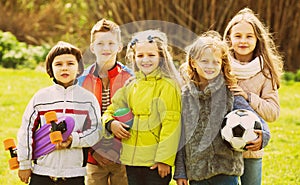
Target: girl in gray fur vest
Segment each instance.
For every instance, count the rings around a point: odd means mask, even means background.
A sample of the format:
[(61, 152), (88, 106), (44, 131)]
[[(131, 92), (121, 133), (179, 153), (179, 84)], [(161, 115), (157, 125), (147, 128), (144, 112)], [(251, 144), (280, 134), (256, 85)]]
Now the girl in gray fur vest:
[(183, 87), (182, 98), (182, 130), (181, 145), (176, 158), (174, 179), (176, 179), (178, 185), (187, 185), (189, 180), (190, 185), (210, 184), (219, 185), (237, 185), (239, 176), (243, 174), (243, 162), (242, 153), (232, 150), (225, 145), (221, 137), (220, 132), (222, 121), (225, 115), (233, 109), (233, 96), (227, 86), (236, 85), (236, 79), (230, 73), (231, 70), (227, 55), (229, 50), (218, 33), (210, 30), (198, 38), (192, 45), (188, 47), (187, 55), (186, 74), (188, 78), (187, 84)]

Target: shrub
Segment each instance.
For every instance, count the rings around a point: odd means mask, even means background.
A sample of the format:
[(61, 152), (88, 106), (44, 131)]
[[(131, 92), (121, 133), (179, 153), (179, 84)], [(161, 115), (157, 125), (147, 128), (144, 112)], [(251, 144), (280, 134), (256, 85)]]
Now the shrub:
[(45, 57), (48, 52), (50, 48), (47, 46), (39, 46), (27, 45), (27, 44), (23, 42), (19, 42), (14, 35), (9, 32), (4, 32), (0, 31), (0, 65), (1, 65), (5, 68), (27, 68), (34, 69), (38, 63), (44, 61)]
[(294, 81), (295, 75), (293, 72), (285, 72), (283, 75), (283, 79), (288, 82), (290, 81)]
[(294, 79), (296, 82), (300, 82), (300, 69), (298, 70), (297, 71), (295, 75)]

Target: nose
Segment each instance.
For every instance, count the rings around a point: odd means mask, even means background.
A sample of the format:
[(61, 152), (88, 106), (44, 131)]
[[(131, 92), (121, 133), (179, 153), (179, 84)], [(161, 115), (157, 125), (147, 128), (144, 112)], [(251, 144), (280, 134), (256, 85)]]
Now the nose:
[(150, 59), (146, 56), (145, 55), (142, 59), (142, 62), (148, 62), (149, 60)]
[(63, 64), (62, 66), (62, 70), (67, 70), (67, 66), (68, 68), (67, 64)]
[(104, 44), (103, 48), (104, 50), (108, 50), (109, 48), (109, 44)]

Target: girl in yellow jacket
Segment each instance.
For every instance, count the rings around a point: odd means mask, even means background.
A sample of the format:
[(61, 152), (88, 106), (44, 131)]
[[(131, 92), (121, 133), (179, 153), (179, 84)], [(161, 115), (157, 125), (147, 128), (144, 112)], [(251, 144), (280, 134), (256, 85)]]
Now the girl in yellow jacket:
[[(172, 58), (168, 50), (167, 39), (166, 34), (158, 30), (149, 30), (136, 33), (133, 37), (132, 41), (128, 44), (126, 57), (132, 63), (136, 78), (126, 86), (118, 90), (112, 99), (112, 103), (104, 114), (103, 119), (106, 130), (106, 136), (114, 135), (122, 140), (121, 162), (126, 165), (126, 169), (129, 185), (168, 185), (171, 179), (171, 168), (174, 164), (176, 153), (178, 146), (180, 134), (180, 127), (181, 99), (179, 83), (179, 76), (172, 62)], [(113, 114), (118, 108), (129, 107), (134, 116), (133, 126), (129, 129), (127, 125), (114, 119)]]

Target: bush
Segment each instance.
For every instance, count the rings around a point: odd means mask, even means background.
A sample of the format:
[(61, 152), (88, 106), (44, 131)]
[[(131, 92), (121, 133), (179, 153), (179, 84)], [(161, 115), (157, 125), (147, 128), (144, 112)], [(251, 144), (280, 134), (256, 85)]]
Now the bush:
[(297, 71), (295, 75), (294, 79), (296, 82), (300, 82), (300, 69), (298, 70)]
[(34, 69), (37, 65), (39, 63), (43, 61), (50, 48), (47, 46), (39, 46), (27, 45), (27, 44), (23, 42), (19, 42), (14, 35), (9, 32), (4, 32), (0, 31), (0, 65), (4, 67), (5, 68), (27, 68)]
[(290, 81), (294, 81), (295, 75), (294, 73), (290, 72), (285, 72), (283, 75), (283, 79), (288, 82)]

